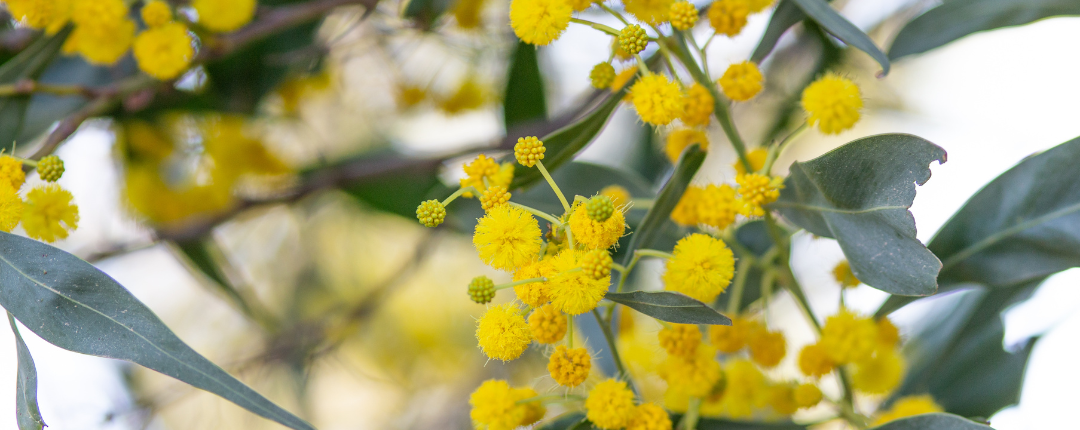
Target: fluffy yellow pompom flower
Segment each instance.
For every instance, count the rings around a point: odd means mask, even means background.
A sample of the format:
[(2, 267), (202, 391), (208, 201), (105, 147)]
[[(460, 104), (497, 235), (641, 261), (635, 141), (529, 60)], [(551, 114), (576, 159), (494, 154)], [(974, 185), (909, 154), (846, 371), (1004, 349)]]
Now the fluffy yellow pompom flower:
[(673, 0), (623, 0), (626, 11), (642, 22), (652, 25), (658, 25), (668, 21), (669, 14)]
[(704, 234), (695, 233), (681, 239), (674, 248), (673, 257), (667, 260), (663, 277), (665, 289), (679, 292), (706, 303), (710, 302), (723, 292), (730, 283), (734, 273), (734, 257), (732, 251), (720, 240)]
[[(481, 153), (477, 158), (463, 166), (463, 170), (467, 177), (460, 179), (460, 186), (463, 188), (471, 186), (482, 192), (486, 189), (485, 179), (488, 179), (487, 183), (507, 186), (510, 184), (494, 183), (493, 179), (500, 173), (500, 165), (492, 158), (488, 157)], [(473, 193), (468, 192), (461, 195), (467, 198), (473, 197)]]
[(607, 430), (621, 429), (626, 426), (633, 417), (633, 413), (635, 408), (633, 392), (627, 388), (626, 382), (609, 379), (598, 384), (589, 391), (585, 404), (586, 410), (586, 416), (596, 427)]
[(56, 184), (48, 184), (33, 188), (26, 196), (26, 200), (22, 217), (22, 225), (29, 237), (47, 242), (53, 242), (58, 239), (63, 239), (68, 236), (68, 232), (76, 229), (79, 221), (78, 207), (73, 202), (73, 195)]
[(722, 229), (735, 222), (740, 205), (736, 197), (736, 190), (727, 184), (716, 185), (710, 184), (702, 189), (696, 208), (698, 222), (707, 225)]
[(819, 344), (812, 344), (804, 347), (800, 352), (798, 359), (798, 365), (800, 370), (804, 375), (816, 378), (819, 378), (829, 373), (834, 369), (836, 365), (829, 357), (827, 352), (824, 347)]
[(681, 155), (684, 149), (692, 144), (698, 144), (702, 150), (707, 150), (709, 143), (707, 136), (703, 131), (696, 129), (685, 128), (675, 130), (668, 134), (665, 149), (665, 153), (672, 163), (676, 163)]
[(133, 49), (134, 56), (140, 69), (149, 75), (160, 80), (167, 80), (175, 78), (187, 69), (194, 54), (191, 37), (183, 24), (172, 22), (148, 29), (139, 34), (135, 39)]
[(0, 231), (7, 232), (11, 232), (19, 223), (23, 215), (23, 202), (15, 189), (5, 184), (0, 183)]
[(752, 415), (755, 407), (763, 406), (767, 400), (768, 388), (765, 377), (758, 368), (749, 361), (744, 359), (735, 359), (727, 362), (724, 368), (725, 382), (725, 388), (720, 406), (725, 413), (733, 418), (746, 418)]
[(254, 15), (258, 0), (193, 0), (192, 5), (198, 13), (199, 23), (204, 27), (215, 32), (229, 32), (240, 28), (250, 22)]
[(786, 354), (786, 339), (782, 332), (767, 331), (763, 328), (760, 330), (756, 330), (750, 333), (747, 340), (751, 358), (754, 362), (765, 368), (771, 368), (776, 366), (783, 359)]
[(717, 351), (706, 343), (697, 348), (694, 354), (689, 356), (679, 356), (671, 355), (667, 357), (658, 370), (661, 377), (667, 382), (669, 389), (683, 392), (692, 397), (705, 397), (711, 392), (716, 384), (721, 378), (721, 365), (715, 358)]
[(795, 402), (794, 397), (794, 387), (790, 384), (781, 384), (768, 387), (767, 394), (767, 404), (772, 407), (775, 412), (781, 415), (789, 415), (793, 414), (797, 411), (798, 407)]
[(102, 65), (110, 65), (119, 60), (130, 48), (134, 39), (136, 27), (135, 23), (123, 16), (117, 19), (104, 18), (77, 25), (63, 46), (63, 53), (78, 53), (91, 64)]
[(597, 280), (580, 270), (573, 270), (580, 268), (582, 260), (587, 253), (584, 251), (568, 249), (561, 252), (551, 260), (554, 274), (549, 280), (551, 301), (555, 308), (570, 315), (578, 315), (590, 311), (595, 308), (606, 292), (610, 281), (606, 279)]
[(658, 338), (660, 346), (671, 355), (683, 357), (689, 357), (695, 355), (699, 345), (701, 345), (702, 334), (698, 326), (690, 324), (674, 324), (664, 328), (658, 333)]
[(527, 264), (538, 255), (542, 244), (539, 225), (535, 218), (525, 210), (508, 205), (503, 205), (494, 208), (478, 221), (475, 230), (473, 241), (481, 259), (492, 267), (499, 270), (512, 271)]
[(879, 346), (885, 348), (893, 348), (899, 343), (900, 339), (899, 329), (887, 317), (883, 317), (877, 320)]
[(751, 332), (762, 329), (761, 324), (757, 321), (735, 315), (737, 316), (732, 316), (732, 323), (730, 326), (718, 325), (709, 325), (709, 334), (710, 342), (721, 352), (730, 354), (740, 351), (745, 345)]
[(859, 316), (842, 307), (838, 313), (827, 318), (823, 327), (819, 343), (824, 349), (829, 359), (836, 364), (844, 364), (862, 361), (868, 359), (878, 345), (878, 332), (876, 324), (872, 319)]
[(698, 213), (697, 209), (700, 201), (703, 188), (698, 186), (691, 185), (686, 188), (684, 193), (672, 211), (670, 217), (675, 223), (685, 226), (693, 226), (699, 223)]
[(60, 29), (69, 19), (71, 11), (71, 0), (7, 0), (5, 2), (10, 13), (17, 20), (25, 22), (30, 28), (47, 30), (51, 34)]
[(588, 377), (591, 367), (591, 358), (586, 349), (582, 348), (569, 349), (565, 346), (559, 345), (551, 356), (547, 368), (552, 378), (560, 385), (567, 387), (575, 387), (581, 384)]
[(900, 355), (893, 349), (882, 349), (870, 358), (855, 363), (851, 381), (853, 389), (869, 394), (887, 394), (896, 388), (901, 381), (904, 373), (904, 362)]
[(8, 155), (2, 155), (0, 158), (0, 183), (5, 183), (9, 185), (16, 191), (25, 183), (25, 174), (22, 161)]
[(570, 217), (569, 222), (574, 241), (591, 249), (607, 249), (616, 245), (619, 239), (624, 235), (626, 227), (625, 216), (621, 210), (615, 209), (608, 218), (602, 222), (595, 221), (588, 216), (586, 204), (576, 204)]
[(172, 12), (169, 6), (165, 1), (159, 0), (151, 0), (143, 5), (140, 14), (145, 24), (150, 28), (161, 26), (173, 20)]
[(644, 403), (635, 407), (632, 417), (626, 427), (626, 430), (671, 430), (673, 426), (669, 414), (660, 406), (654, 403)]
[(552, 344), (557, 342), (565, 336), (568, 328), (568, 322), (566, 316), (552, 305), (548, 304), (535, 309), (530, 316), (528, 321), (531, 333), (536, 341), (543, 344)]
[(681, 119), (686, 126), (697, 127), (704, 127), (710, 122), (715, 106), (715, 100), (709, 90), (700, 84), (695, 82), (687, 91), (684, 101), (684, 110)]
[(611, 185), (602, 189), (599, 194), (608, 197), (616, 208), (622, 208), (631, 202), (632, 198), (628, 190), (618, 185)]
[[(753, 172), (758, 172), (762, 170), (768, 157), (768, 151), (764, 148), (757, 148), (747, 153), (746, 157)], [(736, 161), (733, 165), (738, 175), (742, 175), (747, 173), (741, 161)]]
[(730, 65), (718, 82), (725, 95), (732, 100), (737, 101), (745, 101), (749, 100), (758, 94), (763, 88), (764, 77), (755, 63), (748, 61), (743, 62)]
[(903, 396), (893, 403), (892, 407), (879, 415), (871, 425), (875, 427), (899, 419), (922, 414), (944, 412), (944, 409), (934, 401), (930, 395)]
[(833, 74), (827, 74), (806, 87), (802, 94), (801, 103), (808, 116), (808, 122), (810, 126), (817, 125), (821, 132), (827, 134), (837, 134), (852, 127), (860, 119), (860, 113), (863, 103), (858, 86), (849, 79)]
[(717, 33), (733, 37), (739, 34), (746, 24), (750, 10), (746, 0), (717, 0), (712, 3), (707, 13), (711, 26)]
[(783, 188), (783, 178), (779, 177), (770, 177), (765, 175), (754, 173), (750, 173), (736, 176), (736, 181), (739, 186), (737, 190), (739, 197), (740, 206), (739, 211), (742, 215), (749, 217), (754, 216), (765, 216), (764, 206), (777, 200), (780, 194), (779, 190)]
[(502, 305), (490, 307), (478, 321), (475, 334), (482, 352), (490, 358), (504, 361), (508, 361), (518, 358), (528, 347), (532, 339), (529, 327), (521, 313), (519, 308), (512, 303), (507, 303)]
[(644, 122), (654, 125), (666, 125), (683, 114), (683, 94), (678, 84), (661, 75), (651, 74), (643, 77), (631, 87), (630, 91), (635, 109)]
[[(519, 300), (528, 305), (534, 307), (542, 306), (550, 301), (549, 291), (550, 287), (548, 282), (532, 282), (514, 286), (514, 290)], [(520, 268), (514, 272), (513, 281), (518, 281), (535, 278), (548, 277), (554, 274), (549, 258), (542, 260), (535, 260)]]
[(812, 384), (800, 384), (794, 390), (793, 395), (796, 406), (800, 408), (808, 408), (816, 405), (823, 399), (823, 394), (817, 386)]
[(541, 419), (545, 411), (538, 401), (519, 404), (518, 402), (536, 396), (536, 392), (529, 388), (511, 388), (505, 380), (487, 380), (471, 394), (469, 402), (472, 407), (469, 415), (478, 429), (495, 430), (511, 430), (518, 427), (532, 424)]
[(509, 16), (511, 27), (520, 40), (530, 44), (539, 46), (546, 45), (559, 38), (564, 30), (568, 27), (573, 11), (571, 4), (566, 0), (511, 0)]

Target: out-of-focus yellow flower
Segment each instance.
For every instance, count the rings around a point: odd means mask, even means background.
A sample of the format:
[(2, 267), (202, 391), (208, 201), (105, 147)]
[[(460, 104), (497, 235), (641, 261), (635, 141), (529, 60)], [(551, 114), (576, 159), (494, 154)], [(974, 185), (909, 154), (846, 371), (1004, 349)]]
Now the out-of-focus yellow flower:
[(635, 410), (634, 395), (625, 382), (609, 379), (598, 384), (590, 390), (585, 402), (586, 416), (596, 427), (607, 430), (613, 430), (625, 427), (633, 417)]
[(634, 409), (633, 415), (625, 430), (671, 430), (673, 426), (669, 414), (660, 405), (653, 403), (642, 403)]
[(257, 6), (257, 0), (193, 0), (192, 5), (198, 14), (199, 22), (203, 27), (215, 32), (230, 32), (244, 26), (252, 20)]
[(724, 368), (725, 386), (720, 406), (724, 413), (733, 418), (746, 418), (751, 416), (756, 408), (763, 406), (766, 402), (769, 392), (766, 379), (759, 369), (746, 359), (736, 359), (727, 362)]
[(857, 315), (847, 309), (842, 308), (838, 313), (827, 318), (822, 330), (821, 338), (819, 343), (824, 349), (829, 359), (836, 364), (844, 364), (862, 361), (868, 359), (874, 351), (878, 344), (878, 331), (875, 322), (871, 319)]
[(696, 6), (687, 1), (677, 1), (671, 4), (669, 12), (670, 21), (674, 29), (683, 31), (691, 29), (697, 22), (699, 17), (699, 13)]
[(858, 86), (849, 79), (833, 74), (827, 74), (814, 82), (803, 91), (801, 103), (808, 116), (807, 120), (810, 126), (817, 125), (821, 132), (827, 134), (836, 134), (851, 128), (859, 119), (863, 103)]
[(712, 3), (707, 13), (711, 26), (717, 33), (732, 37), (737, 36), (747, 24), (747, 20), (750, 10), (746, 0), (717, 0)]
[(682, 357), (690, 357), (695, 355), (702, 339), (702, 334), (697, 325), (689, 324), (673, 324), (662, 329), (658, 334), (658, 338), (660, 346), (671, 355)]
[(693, 226), (699, 223), (700, 220), (698, 210), (698, 206), (702, 196), (703, 188), (698, 186), (690, 185), (685, 190), (682, 196), (669, 217), (676, 223), (685, 226)]
[(870, 394), (887, 394), (896, 388), (901, 381), (904, 373), (904, 362), (900, 355), (893, 349), (883, 349), (878, 351), (870, 358), (855, 363), (852, 375), (852, 387), (856, 390)]
[(10, 233), (19, 223), (23, 215), (23, 202), (15, 189), (5, 184), (0, 184), (0, 231), (6, 232)]
[(604, 188), (600, 191), (600, 194), (608, 197), (616, 208), (622, 208), (631, 202), (632, 198), (629, 192), (625, 188), (618, 185), (611, 185)]
[(530, 316), (528, 321), (531, 333), (536, 341), (543, 344), (552, 344), (561, 340), (566, 334), (568, 327), (567, 317), (552, 305), (548, 304), (535, 309)]
[(512, 271), (527, 264), (539, 254), (541, 243), (541, 234), (538, 223), (532, 215), (522, 209), (508, 205), (504, 205), (491, 209), (476, 225), (473, 241), (481, 259), (492, 267), (499, 270)]
[(633, 104), (640, 117), (644, 122), (654, 125), (666, 125), (683, 114), (683, 94), (678, 84), (663, 76), (654, 74), (649, 74), (636, 82), (630, 89)]
[(737, 101), (748, 101), (762, 91), (763, 87), (764, 77), (755, 63), (748, 61), (743, 62), (730, 65), (718, 82), (725, 95), (732, 100)]
[(702, 150), (707, 150), (709, 143), (708, 139), (705, 133), (699, 129), (685, 128), (675, 130), (668, 134), (664, 152), (672, 163), (676, 163), (685, 148), (693, 144), (698, 144)]
[(853, 273), (849, 263), (847, 260), (843, 260), (834, 267), (833, 272), (834, 279), (839, 283), (842, 288), (854, 288), (861, 284), (861, 282)]
[(573, 270), (580, 268), (582, 259), (587, 255), (585, 251), (566, 249), (552, 259), (552, 264), (554, 275), (549, 278), (551, 302), (556, 308), (570, 315), (578, 315), (590, 311), (595, 308), (606, 292), (609, 285), (609, 279), (598, 280), (579, 270)]
[(760, 12), (771, 6), (776, 0), (746, 0), (749, 7), (750, 13), (755, 13)]
[(815, 406), (822, 400), (823, 396), (821, 391), (816, 385), (810, 384), (800, 384), (795, 389), (793, 394), (796, 405), (800, 408), (807, 408)]
[[(399, 107), (405, 109), (415, 107), (427, 99), (428, 93), (426, 89), (420, 86), (407, 84), (398, 84), (396, 95), (396, 100)], [(294, 107), (291, 111), (295, 111)]]
[(922, 414), (944, 412), (943, 408), (935, 402), (933, 398), (929, 395), (915, 395), (902, 397), (896, 400), (891, 408), (881, 413), (873, 422), (871, 426), (879, 426), (886, 423), (903, 418)]
[(472, 407), (470, 416), (478, 429), (495, 430), (511, 430), (518, 427), (532, 424), (539, 420), (544, 415), (544, 408), (537, 402), (517, 403), (521, 401), (536, 396), (536, 392), (529, 388), (512, 389), (505, 380), (487, 380), (471, 394), (469, 402)]
[(794, 387), (790, 384), (780, 384), (767, 387), (768, 395), (767, 404), (772, 407), (775, 412), (781, 415), (789, 415), (793, 414), (798, 410), (798, 406), (795, 401), (794, 396)]
[[(550, 301), (550, 287), (549, 282), (532, 282), (524, 284), (513, 286), (517, 298), (529, 306), (536, 307), (542, 306)], [(554, 272), (550, 259), (535, 259), (530, 263), (526, 264), (515, 271), (512, 279), (515, 281), (552, 276)]]
[(25, 183), (25, 173), (23, 170), (23, 162), (9, 155), (0, 155), (0, 183), (9, 185), (16, 191)]
[(447, 97), (439, 101), (438, 107), (447, 114), (454, 115), (467, 111), (477, 109), (483, 106), (487, 100), (487, 95), (483, 86), (474, 78), (470, 76), (463, 81), (454, 92)]
[(739, 195), (739, 201), (740, 205), (739, 210), (740, 214), (748, 217), (755, 216), (765, 216), (764, 206), (777, 200), (780, 194), (779, 190), (783, 188), (783, 178), (779, 177), (770, 177), (765, 175), (754, 173), (749, 173), (736, 176), (736, 181), (738, 185), (737, 191)]
[(474, 29), (479, 27), (482, 23), (482, 17), (481, 13), (486, 2), (485, 0), (458, 0), (454, 6), (452, 12), (459, 28), (466, 29)]
[(290, 173), (291, 169), (267, 148), (257, 134), (249, 129), (247, 119), (238, 115), (208, 115), (199, 118), (197, 124), (204, 143), (206, 153), (215, 161), (215, 169), (222, 175), (229, 178), (237, 178), (244, 175), (280, 175)]
[(900, 340), (899, 330), (891, 321), (888, 317), (883, 317), (877, 320), (879, 346), (882, 348), (894, 348), (899, 344)]
[(160, 80), (167, 80), (175, 78), (187, 69), (194, 54), (191, 38), (186, 27), (180, 23), (173, 22), (164, 24), (145, 30), (134, 39), (133, 53), (140, 69), (149, 75)]
[(711, 119), (715, 108), (715, 100), (709, 90), (700, 84), (695, 82), (687, 91), (684, 101), (684, 109), (681, 119), (686, 126), (697, 127), (702, 127), (707, 126)]
[(70, 17), (72, 5), (72, 0), (6, 0), (5, 2), (9, 11), (13, 17), (26, 23), (30, 28), (46, 30), (50, 34), (54, 33), (64, 26)]
[(29, 237), (47, 242), (51, 242), (68, 237), (69, 232), (77, 229), (79, 218), (78, 206), (74, 204), (72, 194), (55, 184), (47, 184), (33, 188), (27, 193), (22, 218), (22, 225)]
[(675, 246), (672, 257), (667, 260), (663, 277), (665, 289), (679, 292), (706, 303), (710, 302), (723, 292), (730, 283), (734, 273), (734, 257), (732, 252), (723, 241), (704, 234), (695, 233), (681, 239)]
[(751, 332), (763, 329), (759, 321), (737, 315), (731, 317), (733, 323), (729, 326), (719, 325), (709, 325), (709, 334), (710, 342), (721, 352), (730, 354), (737, 352), (745, 347), (749, 336)]
[(562, 33), (568, 26), (574, 9), (568, 0), (512, 0), (510, 6), (510, 24), (518, 38), (527, 43), (540, 46), (549, 44), (560, 37)]
[(477, 322), (476, 337), (483, 353), (491, 359), (497, 359), (503, 361), (509, 361), (518, 358), (528, 347), (532, 339), (530, 330), (519, 308), (512, 303), (507, 303), (502, 305), (490, 307), (487, 311)]
[(819, 344), (812, 344), (804, 347), (800, 352), (798, 359), (799, 370), (805, 375), (810, 377), (819, 378), (831, 372), (835, 368), (836, 364), (830, 359), (825, 347)]
[(78, 24), (63, 45), (62, 50), (66, 54), (78, 53), (90, 63), (100, 65), (111, 65), (120, 59), (130, 48), (134, 39), (136, 27), (135, 23), (124, 16), (117, 19), (104, 18), (84, 24)]
[[(764, 148), (755, 148), (746, 154), (747, 161), (748, 161), (753, 172), (761, 172), (768, 157), (768, 151)], [(737, 160), (733, 165), (738, 175), (742, 175), (747, 173), (741, 161)]]
[(140, 11), (140, 15), (147, 27), (151, 28), (161, 26), (172, 21), (173, 17), (172, 12), (168, 4), (162, 0), (151, 0), (144, 4)]
[(708, 225), (722, 230), (735, 222), (740, 207), (734, 188), (727, 184), (716, 185), (710, 184), (702, 189), (695, 208), (698, 223)]
[(747, 344), (749, 348), (751, 359), (756, 363), (765, 368), (771, 368), (776, 366), (783, 359), (786, 354), (786, 339), (782, 332), (766, 331), (763, 326), (761, 330), (756, 330), (751, 332), (747, 339)]
[(668, 21), (670, 10), (674, 0), (623, 0), (626, 11), (642, 22), (652, 25), (658, 25)]
[(693, 397), (703, 397), (709, 394), (722, 376), (720, 363), (715, 359), (716, 350), (706, 343), (695, 349), (694, 355), (684, 356), (669, 355), (659, 369), (659, 374), (668, 384), (669, 390), (675, 390), (682, 391)]

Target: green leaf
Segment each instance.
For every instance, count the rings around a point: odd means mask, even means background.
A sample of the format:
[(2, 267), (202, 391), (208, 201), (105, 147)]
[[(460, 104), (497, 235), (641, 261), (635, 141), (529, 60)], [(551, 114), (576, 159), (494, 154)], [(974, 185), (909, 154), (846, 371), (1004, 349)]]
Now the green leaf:
[(806, 426), (790, 422), (781, 421), (777, 422), (763, 422), (737, 421), (725, 419), (703, 418), (698, 421), (697, 430), (806, 430)]
[(836, 238), (857, 277), (870, 286), (893, 294), (906, 295), (928, 295), (935, 292), (941, 262), (917, 239), (914, 219), (909, 210), (916, 193), (915, 184), (924, 184), (931, 176), (929, 165), (932, 161), (945, 162), (946, 154), (943, 149), (919, 137), (902, 134), (885, 134), (858, 139), (810, 161), (793, 163), (778, 201), (772, 205), (788, 220), (818, 236)]
[(948, 0), (922, 14), (906, 24), (898, 33), (889, 50), (889, 58), (893, 60), (909, 55), (921, 53), (934, 49), (973, 33), (1006, 27), (1023, 25), (1048, 17), (1068, 15), (1080, 15), (1080, 2), (1073, 0)]
[(6, 233), (0, 233), (0, 304), (37, 335), (60, 348), (85, 354), (131, 361), (218, 395), (252, 412), (296, 430), (315, 430), (311, 425), (274, 404), (196, 352), (175, 335), (154, 313), (117, 282), (88, 263), (68, 253), (37, 241)]
[(991, 427), (971, 421), (962, 417), (950, 414), (942, 413), (927, 414), (919, 415), (892, 421), (881, 426), (875, 427), (872, 430), (992, 430)]
[(513, 126), (518, 124), (544, 120), (547, 116), (547, 109), (544, 83), (537, 58), (538, 47), (519, 41), (512, 54), (506, 87), (504, 95), (504, 122), (506, 130), (510, 130)]
[(19, 430), (42, 430), (45, 425), (39, 410), (37, 399), (37, 373), (35, 364), (29, 350), (20, 334), (13, 315), (9, 311), (7, 315), (16, 343), (18, 362), (17, 384), (16, 391), (16, 417)]
[(760, 64), (772, 51), (784, 33), (793, 26), (806, 18), (806, 14), (791, 0), (781, 0), (774, 11), (769, 23), (760, 41), (751, 56), (751, 61)]
[(882, 67), (882, 75), (887, 75), (890, 69), (889, 59), (874, 43), (869, 37), (857, 27), (838, 13), (824, 0), (793, 0), (796, 5), (807, 15), (833, 35), (844, 42), (866, 53), (876, 60)]
[(624, 305), (644, 314), (660, 320), (674, 323), (689, 324), (731, 325), (731, 320), (703, 303), (694, 299), (681, 294), (670, 292), (650, 292), (636, 291), (627, 293), (620, 293), (608, 292), (604, 297), (614, 302)]
[[(744, 248), (756, 257), (761, 257), (774, 245), (767, 231), (766, 223), (762, 220), (754, 220), (742, 224), (735, 232), (735, 238), (742, 247), (731, 247), (737, 261), (743, 257), (742, 248)], [(742, 296), (738, 307), (740, 311), (748, 308), (752, 303), (761, 298), (761, 282), (764, 271), (756, 265), (751, 265), (746, 276)], [(715, 309), (726, 309), (732, 296), (731, 287), (727, 288), (717, 299), (714, 305)]]
[(449, 10), (452, 0), (409, 0), (403, 10), (403, 17), (414, 21), (423, 29), (427, 30), (431, 28), (437, 19)]
[[(61, 96), (43, 93), (36, 93), (32, 95), (23, 120), (18, 142), (29, 142), (51, 128), (54, 123), (87, 104), (89, 100), (83, 97)], [(113, 82), (117, 77), (114, 69), (95, 66), (86, 62), (81, 56), (59, 56), (51, 62), (43, 73), (37, 78), (38, 82), (56, 85), (79, 85), (87, 87), (101, 87)]]
[[(698, 145), (694, 144), (685, 149), (678, 162), (671, 177), (657, 196), (653, 204), (631, 236), (631, 241), (627, 249), (631, 251), (641, 248), (650, 247), (662, 233), (665, 223), (669, 221), (670, 214), (681, 198), (685, 190), (705, 159), (706, 154)], [(624, 257), (623, 264), (627, 265), (632, 257), (632, 252), (628, 252)]]
[[(46, 37), (40, 37), (21, 52), (0, 66), (0, 84), (13, 84), (22, 80), (33, 80), (38, 78), (57, 55), (67, 36), (72, 31), (69, 25), (56, 34)], [(10, 154), (16, 140), (21, 136), (26, 114), (30, 104), (31, 95), (17, 95), (13, 96), (0, 97), (0, 147)]]

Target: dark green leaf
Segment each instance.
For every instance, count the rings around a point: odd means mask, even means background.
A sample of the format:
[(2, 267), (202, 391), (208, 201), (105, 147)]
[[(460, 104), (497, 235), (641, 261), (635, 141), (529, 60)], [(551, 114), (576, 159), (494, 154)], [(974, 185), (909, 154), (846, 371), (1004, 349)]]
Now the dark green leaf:
[(933, 8), (909, 22), (899, 31), (889, 50), (889, 58), (893, 60), (908, 55), (926, 52), (976, 32), (1026, 24), (1049, 17), (1067, 15), (1080, 15), (1080, 3), (1075, 0), (949, 0)]
[[(662, 232), (662, 228), (669, 219), (670, 214), (681, 198), (690, 181), (697, 172), (704, 160), (705, 154), (696, 143), (685, 149), (678, 162), (671, 177), (657, 196), (653, 204), (639, 225), (634, 229), (628, 250), (632, 251), (637, 249), (650, 247)], [(623, 264), (628, 264), (632, 253), (628, 253), (624, 258)]]
[(29, 350), (21, 337), (13, 316), (9, 311), (7, 316), (16, 341), (18, 364), (16, 395), (16, 417), (19, 430), (41, 430), (45, 425), (40, 413), (37, 400), (37, 373), (35, 364)]
[[(70, 26), (53, 35), (46, 37), (40, 37), (21, 52), (0, 66), (0, 84), (13, 84), (22, 80), (34, 80), (42, 74), (59, 52), (67, 36), (72, 31)], [(21, 136), (27, 110), (30, 104), (31, 97), (27, 95), (0, 97), (0, 147), (10, 154), (15, 141)]]
[(760, 422), (738, 421), (723, 419), (703, 418), (698, 421), (697, 430), (806, 430), (806, 426), (790, 422)]
[(929, 165), (932, 161), (945, 162), (946, 154), (943, 149), (919, 137), (901, 134), (887, 134), (858, 139), (813, 160), (793, 164), (778, 201), (772, 205), (788, 220), (818, 236), (836, 238), (849, 261), (856, 276), (868, 285), (890, 293), (902, 295), (928, 295), (936, 292), (936, 278), (942, 263), (917, 239), (914, 219), (909, 210), (916, 193), (915, 184), (924, 184), (931, 176)]
[(311, 425), (274, 404), (193, 350), (180, 339), (148, 308), (117, 282), (88, 263), (68, 253), (37, 241), (6, 233), (0, 233), (0, 304), (37, 335), (61, 348), (85, 354), (131, 361), (216, 394), (259, 415), (297, 430), (315, 430)]
[(971, 421), (962, 417), (950, 414), (942, 413), (933, 413), (914, 416), (890, 422), (878, 427), (874, 427), (873, 430), (992, 430), (991, 427)]
[(422, 29), (430, 29), (437, 19), (449, 10), (452, 0), (409, 0), (405, 6), (403, 12), (403, 17), (414, 20)]
[(614, 302), (624, 305), (644, 314), (660, 320), (674, 323), (691, 324), (730, 325), (731, 320), (703, 303), (694, 299), (681, 294), (669, 292), (650, 292), (636, 291), (628, 293), (618, 293), (608, 292), (604, 297)]
[(545, 120), (547, 116), (547, 109), (545, 91), (545, 87), (537, 58), (538, 47), (519, 41), (512, 55), (504, 96), (504, 123), (507, 130), (517, 124)]
[(806, 18), (806, 14), (791, 0), (781, 0), (774, 11), (769, 23), (762, 38), (757, 46), (751, 56), (751, 61), (759, 64), (772, 52), (782, 35), (790, 28)]
[[(72, 96), (60, 96), (43, 93), (36, 93), (31, 97), (17, 142), (29, 142), (46, 131), (55, 123), (86, 104), (89, 99)], [(55, 85), (79, 85), (89, 87), (101, 87), (113, 81), (120, 66), (112, 68), (104, 68), (89, 64), (80, 56), (59, 56), (52, 61), (44, 72), (36, 80), (40, 82)]]
[(792, 0), (807, 15), (830, 33), (846, 43), (868, 54), (882, 66), (882, 75), (887, 75), (890, 69), (890, 64), (888, 58), (874, 43), (869, 37), (857, 27), (838, 13), (824, 0)]

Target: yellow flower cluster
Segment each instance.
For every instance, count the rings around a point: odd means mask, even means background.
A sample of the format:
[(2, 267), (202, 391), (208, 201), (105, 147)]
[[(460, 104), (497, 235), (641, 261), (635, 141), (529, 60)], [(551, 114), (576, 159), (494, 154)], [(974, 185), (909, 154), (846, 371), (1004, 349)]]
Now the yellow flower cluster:
[(674, 249), (673, 256), (667, 260), (663, 277), (665, 289), (679, 292), (703, 302), (709, 303), (722, 293), (730, 283), (734, 274), (734, 255), (722, 240), (703, 234), (696, 233), (679, 240)]
[(852, 385), (854, 389), (869, 394), (887, 394), (898, 386), (904, 374), (905, 364), (898, 348), (899, 332), (887, 317), (877, 320), (861, 316), (842, 308), (838, 313), (826, 319), (818, 342), (804, 347), (800, 353), (798, 363), (803, 374), (817, 378), (829, 373), (838, 366), (850, 365), (852, 372)]
[(78, 228), (79, 212), (72, 193), (55, 184), (47, 184), (36, 186), (26, 192), (25, 199), (18, 195), (25, 182), (24, 161), (9, 155), (0, 155), (0, 231), (11, 233), (21, 223), (28, 237), (48, 242), (52, 242), (69, 237), (69, 232)]
[(537, 393), (532, 388), (512, 388), (505, 380), (488, 380), (483, 383), (471, 394), (469, 402), (472, 407), (470, 415), (473, 421), (483, 428), (489, 430), (510, 430), (535, 423), (541, 419), (546, 411), (539, 401), (527, 401), (532, 398), (537, 397)]
[(863, 103), (859, 88), (849, 79), (833, 74), (827, 74), (814, 82), (803, 91), (801, 102), (802, 106), (808, 115), (808, 123), (812, 126), (816, 125), (820, 131), (826, 134), (836, 134), (851, 128), (859, 119)]

